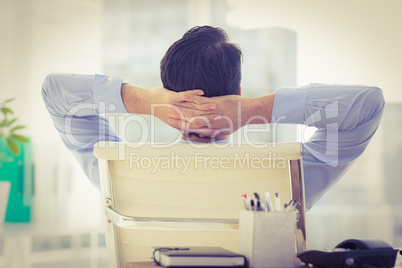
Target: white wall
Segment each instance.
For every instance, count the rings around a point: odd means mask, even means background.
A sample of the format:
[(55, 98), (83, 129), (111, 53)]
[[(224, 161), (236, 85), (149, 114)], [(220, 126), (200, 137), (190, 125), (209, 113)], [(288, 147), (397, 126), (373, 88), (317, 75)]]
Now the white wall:
[(398, 0), (341, 0), (333, 1), (311, 0), (251, 0), (247, 1), (235, 0), (228, 0), (233, 9), (227, 17), (231, 25), (247, 29), (269, 27), (284, 27), (296, 31), (298, 35), (298, 84), (300, 85), (317, 82), (347, 84), (349, 83), (374, 85), (382, 88), (387, 102), (402, 102), (402, 72), (402, 1)]
[(72, 156), (67, 152), (52, 123), (41, 96), (41, 87), (46, 74), (60, 72), (92, 73), (101, 72), (101, 40), (103, 0), (79, 0), (65, 1), (39, 0), (19, 0), (15, 1), (5, 0), (0, 0), (0, 102), (8, 98), (15, 97), (16, 101), (10, 104), (15, 114), (19, 119), (19, 123), (28, 127), (21, 133), (32, 137), (33, 153), (35, 168), (35, 194), (32, 218), (34, 222), (42, 223), (59, 222), (79, 223), (87, 221), (94, 214), (94, 222), (99, 219), (101, 211), (97, 211), (99, 204), (99, 196), (97, 192), (90, 184)]

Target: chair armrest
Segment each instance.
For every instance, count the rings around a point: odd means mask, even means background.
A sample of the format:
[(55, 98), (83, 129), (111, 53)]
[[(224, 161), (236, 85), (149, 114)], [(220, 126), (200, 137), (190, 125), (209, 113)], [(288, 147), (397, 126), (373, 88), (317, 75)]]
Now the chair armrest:
[(116, 225), (122, 228), (127, 229), (136, 229), (159, 230), (170, 230), (193, 231), (238, 231), (239, 227), (239, 219), (203, 219), (181, 218), (170, 218), (138, 217), (126, 216), (119, 213), (110, 207), (105, 207), (105, 214), (108, 219)]

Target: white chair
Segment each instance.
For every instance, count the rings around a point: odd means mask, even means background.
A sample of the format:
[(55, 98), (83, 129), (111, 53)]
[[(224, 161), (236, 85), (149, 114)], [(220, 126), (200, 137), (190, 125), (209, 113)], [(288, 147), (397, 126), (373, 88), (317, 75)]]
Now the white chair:
[(273, 195), (278, 192), (283, 203), (295, 198), (302, 204), (297, 208), (300, 212), (297, 240), (298, 251), (304, 250), (306, 246), (304, 192), (300, 143), (267, 144), (261, 145), (233, 144), (137, 144), (100, 142), (96, 146), (94, 152), (99, 161), (102, 197), (105, 203), (106, 229), (106, 239), (108, 251), (109, 267), (124, 267), (125, 263), (150, 260), (152, 253), (152, 247), (163, 246), (220, 246), (234, 251), (238, 251), (238, 226), (239, 210), (244, 208), (239, 196), (245, 193), (250, 194), (257, 192), (261, 195), (267, 190)]

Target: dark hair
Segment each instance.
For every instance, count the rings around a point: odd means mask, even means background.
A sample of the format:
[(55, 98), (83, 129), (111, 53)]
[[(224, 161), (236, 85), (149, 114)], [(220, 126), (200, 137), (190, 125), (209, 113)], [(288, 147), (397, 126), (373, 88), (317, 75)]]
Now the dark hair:
[(211, 97), (215, 96), (239, 94), (239, 90), (241, 77), (241, 60), (242, 54), (240, 49), (234, 44), (229, 42), (228, 36), (223, 29), (209, 26), (197, 26), (186, 32), (183, 37), (171, 45), (164, 56), (161, 61), (161, 78), (164, 88), (178, 92), (193, 89), (202, 89), (204, 92), (204, 96)]

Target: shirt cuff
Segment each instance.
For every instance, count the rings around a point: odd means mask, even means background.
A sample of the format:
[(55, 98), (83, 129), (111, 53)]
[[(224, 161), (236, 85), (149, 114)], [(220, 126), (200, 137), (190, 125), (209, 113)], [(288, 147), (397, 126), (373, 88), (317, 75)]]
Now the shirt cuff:
[(305, 120), (305, 109), (309, 90), (309, 86), (303, 86), (305, 87), (293, 88), (284, 87), (278, 89), (275, 94), (275, 98), (272, 113), (271, 119), (271, 123), (292, 124), (304, 124)]
[(101, 75), (96, 74), (95, 76), (93, 88), (94, 95), (93, 97), (95, 102), (98, 106), (98, 114), (111, 113), (128, 113), (125, 107), (122, 99), (121, 94), (122, 79), (117, 77), (109, 77)]

